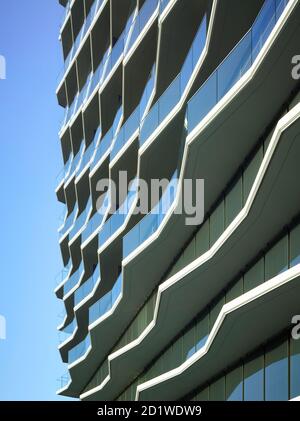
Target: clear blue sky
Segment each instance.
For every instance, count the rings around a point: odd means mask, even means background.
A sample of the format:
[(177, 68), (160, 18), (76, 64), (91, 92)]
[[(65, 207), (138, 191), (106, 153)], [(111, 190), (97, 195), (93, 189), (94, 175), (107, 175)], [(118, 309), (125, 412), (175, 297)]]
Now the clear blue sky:
[(0, 80), (0, 179), (1, 187), (0, 210), (1, 231), (0, 254), (1, 269), (0, 276), (0, 313), (7, 318), (7, 340), (0, 342), (0, 400), (56, 400), (57, 378), (66, 371), (60, 360), (57, 348), (57, 315), (62, 309), (54, 294), (54, 277), (62, 265), (58, 244), (57, 227), (62, 208), (56, 201), (55, 193), (56, 177), (62, 164), (58, 136), (58, 128), (62, 115), (62, 110), (57, 104), (55, 93), (57, 78), (62, 66), (62, 60), (58, 34), (64, 10), (56, 0), (0, 0), (0, 54), (5, 56), (7, 63), (7, 80)]

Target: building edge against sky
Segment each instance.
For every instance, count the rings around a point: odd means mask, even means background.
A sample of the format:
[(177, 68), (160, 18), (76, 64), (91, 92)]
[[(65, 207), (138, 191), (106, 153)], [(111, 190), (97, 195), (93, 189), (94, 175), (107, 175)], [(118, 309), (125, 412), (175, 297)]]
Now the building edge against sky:
[[(293, 70), (293, 57), (298, 53), (300, 5), (298, 0), (155, 0), (60, 0), (66, 11), (59, 31), (65, 65), (56, 92), (59, 104), (66, 109), (59, 133), (63, 158), (63, 167), (56, 189), (57, 198), (67, 208), (59, 232), (59, 243), (64, 265), (55, 293), (64, 304), (59, 351), (67, 369), (57, 393), (86, 400), (287, 400), (300, 398), (300, 340), (292, 333), (292, 318), (300, 312), (300, 204), (296, 181), (299, 177), (300, 129), (300, 102), (299, 79)], [(177, 212), (187, 180), (205, 180), (203, 223), (187, 224), (187, 212)], [(169, 180), (146, 215), (138, 212), (142, 179), (149, 184), (153, 179)], [(128, 180), (135, 180), (120, 200), (114, 200), (112, 184), (121, 192), (120, 172), (126, 172)], [(107, 179), (112, 183), (99, 197), (99, 181)]]

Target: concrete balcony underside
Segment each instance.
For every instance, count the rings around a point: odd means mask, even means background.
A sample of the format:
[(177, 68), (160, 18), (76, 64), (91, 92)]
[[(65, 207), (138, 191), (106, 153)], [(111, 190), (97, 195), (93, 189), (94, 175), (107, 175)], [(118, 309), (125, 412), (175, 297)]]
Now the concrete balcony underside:
[[(266, 128), (280, 110), (296, 83), (291, 77), (289, 62), (297, 47), (300, 33), (298, 24), (300, 15), (298, 4), (288, 20), (289, 24), (284, 26), (269, 46), (262, 61), (246, 83), (214, 111), (188, 136), (181, 175), (185, 178), (205, 178), (205, 206), (208, 211)], [(299, 152), (299, 142), (296, 138), (291, 149), (295, 149), (291, 158), (287, 145), (291, 144), (294, 124), (282, 137), (268, 169), (249, 215), (217, 254), (211, 261), (196, 270), (197, 275), (188, 275), (184, 280), (186, 292), (182, 293), (181, 287), (177, 286), (165, 291), (161, 299), (158, 318), (163, 321), (153, 335), (146, 338), (141, 345), (111, 361), (111, 374), (121, 369), (126, 372), (126, 376), (117, 379), (91, 398), (112, 399), (128, 384), (128, 380), (133, 378), (136, 371), (144, 367), (165, 343), (175, 335), (194, 312), (195, 304), (186, 309), (183, 304), (183, 314), (174, 314), (174, 309), (184, 297), (184, 303), (197, 285), (196, 278), (203, 277), (205, 285), (210, 278), (216, 282), (211, 292), (212, 299), (221, 286), (218, 282), (226, 282), (216, 272), (230, 274), (239, 269), (229, 258), (234, 247), (240, 248), (240, 241), (246, 241), (246, 232), (250, 231), (249, 238), (253, 232), (260, 232), (259, 223), (263, 228), (266, 242), (274, 233), (274, 224), (279, 227), (300, 210), (299, 199), (290, 197), (290, 192), (285, 192), (283, 186), (297, 171), (293, 159)], [(184, 216), (172, 215), (155, 236), (123, 262), (124, 291), (122, 299), (91, 332), (92, 349), (82, 361), (70, 368), (72, 382), (63, 393), (69, 396), (78, 396), (103, 359), (111, 349), (137, 311), (140, 305), (155, 287), (195, 228), (185, 227)], [(158, 167), (164, 164), (162, 152), (164, 132), (161, 132), (154, 147), (148, 148), (140, 157), (140, 175), (147, 179), (152, 175), (146, 161), (155, 160)], [(78, 312), (79, 324), (87, 329), (88, 321), (87, 308), (101, 296), (102, 292), (96, 289), (95, 294)], [(284, 165), (284, 158), (290, 163), (290, 169), (281, 172), (278, 186), (272, 185), (280, 165)], [(254, 234), (251, 247), (245, 247), (245, 254), (239, 266), (257, 249)], [(76, 333), (75, 342), (82, 340), (82, 334)], [(272, 215), (273, 206), (277, 206), (281, 210)], [(207, 303), (208, 297), (204, 294), (200, 302)], [(150, 391), (149, 399), (155, 398), (155, 392)], [(145, 272), (144, 267), (150, 267), (154, 270)], [(263, 203), (269, 194), (270, 202)], [(174, 331), (169, 328), (170, 324), (176, 326)], [(72, 310), (68, 303), (67, 314)], [(163, 247), (165, 251), (164, 256), (160, 251)], [(148, 400), (148, 391), (143, 393)], [(251, 223), (255, 228), (251, 232)]]
[[(200, 350), (199, 355), (195, 355), (189, 362), (173, 373), (169, 373), (169, 379), (165, 380), (163, 375), (155, 380), (160, 383), (151, 386), (150, 383), (146, 389), (146, 384), (138, 387), (137, 399), (145, 401), (172, 400), (182, 399), (185, 395), (212, 378), (258, 347), (290, 326), (292, 317), (299, 313), (300, 269), (298, 264), (297, 269), (297, 276), (276, 285), (264, 292), (264, 288), (257, 289), (257, 297), (234, 310), (227, 313), (214, 338)], [(262, 287), (268, 287), (265, 283)], [(176, 373), (182, 371), (181, 375)], [(296, 270), (291, 270), (293, 274)]]
[[(112, 380), (101, 389), (94, 393), (88, 398), (99, 400), (114, 399), (127, 386), (131, 379), (147, 365), (176, 335), (182, 329), (218, 295), (239, 272), (245, 266), (256, 256), (258, 251), (271, 241), (276, 234), (284, 227), (287, 222), (300, 213), (300, 198), (296, 195), (292, 196), (286, 186), (293, 185), (293, 180), (300, 175), (300, 170), (297, 164), (300, 147), (300, 106), (298, 106), (298, 117), (295, 123), (284, 131), (265, 171), (265, 175), (258, 187), (258, 191), (246, 217), (237, 224), (233, 232), (227, 236), (223, 235), (224, 239), (219, 248), (212, 249), (180, 272), (161, 285), (156, 305), (155, 319), (141, 336), (127, 347), (117, 352), (110, 357), (110, 376)], [(120, 372), (125, 374), (121, 377), (116, 374)], [(113, 330), (116, 327), (111, 324)]]
[[(156, 160), (158, 156), (164, 157), (166, 154), (170, 157), (176, 153), (176, 149), (170, 148), (171, 145), (167, 142), (168, 139), (172, 139), (178, 131), (180, 131), (183, 125), (183, 121), (184, 115), (182, 110), (166, 127), (161, 134), (160, 133), (151, 146), (151, 148), (147, 149), (147, 153), (141, 155), (139, 160), (140, 164), (139, 169), (140, 177), (149, 181), (152, 178), (158, 178), (161, 176), (160, 171), (161, 165), (157, 166), (156, 165), (157, 173), (155, 173), (155, 166), (150, 165), (151, 159)], [(121, 247), (122, 237), (128, 228), (126, 230), (119, 233), (119, 235), (105, 252), (106, 255), (110, 255), (109, 250), (113, 253), (115, 249)], [(182, 232), (183, 236), (180, 240), (182, 245), (190, 235), (191, 230), (187, 229)], [(132, 220), (131, 219), (128, 224), (129, 229), (132, 225)], [(112, 175), (115, 174), (115, 169), (110, 169)], [(204, 64), (200, 70), (201, 72), (205, 67), (205, 61)], [(164, 169), (168, 170), (167, 165), (164, 164)], [(169, 159), (170, 163), (174, 161), (174, 159)], [(171, 172), (172, 168), (170, 167), (168, 172)], [(224, 6), (220, 7), (223, 11)], [(246, 25), (250, 25), (248, 21)]]

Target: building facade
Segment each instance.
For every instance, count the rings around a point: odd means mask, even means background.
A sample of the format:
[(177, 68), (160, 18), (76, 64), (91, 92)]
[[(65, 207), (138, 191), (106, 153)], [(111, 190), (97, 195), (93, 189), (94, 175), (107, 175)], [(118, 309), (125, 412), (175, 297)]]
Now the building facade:
[[(63, 304), (59, 350), (69, 372), (62, 377), (58, 393), (84, 400), (291, 400), (300, 397), (300, 342), (297, 325), (300, 308), (300, 202), (298, 188), (300, 173), (300, 98), (298, 70), (300, 5), (298, 0), (102, 0), (59, 0), (66, 10), (60, 33), (65, 66), (57, 90), (58, 103), (66, 109), (59, 135), (64, 163), (56, 193), (64, 208), (59, 240), (64, 268), (55, 292)], [(151, 184), (153, 180), (165, 180), (154, 199), (151, 189), (145, 194), (141, 186)], [(151, 198), (146, 212), (140, 205), (144, 197)], [(193, 198), (200, 199), (191, 211)]]

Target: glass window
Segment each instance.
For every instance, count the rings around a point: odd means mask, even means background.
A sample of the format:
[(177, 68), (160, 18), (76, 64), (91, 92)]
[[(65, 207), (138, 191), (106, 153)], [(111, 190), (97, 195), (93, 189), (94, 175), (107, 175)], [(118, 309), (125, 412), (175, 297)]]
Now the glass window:
[(262, 258), (251, 268), (245, 273), (244, 278), (244, 291), (247, 292), (260, 285), (264, 282), (264, 258)]
[(244, 37), (236, 46), (225, 59), (220, 66), (218, 70), (218, 99), (220, 100), (234, 85), (242, 76), (249, 68), (251, 64), (251, 33), (247, 33)]
[(225, 199), (225, 225), (227, 228), (230, 224), (238, 214), (240, 211), (242, 207), (242, 179), (240, 178), (236, 183), (231, 190), (227, 195)]
[(224, 230), (224, 201), (222, 201), (216, 209), (215, 209), (210, 218), (210, 246), (212, 246), (219, 238), (223, 232)]
[(290, 235), (290, 266), (292, 267), (300, 263), (300, 224), (291, 230)]
[(287, 235), (277, 243), (266, 253), (265, 260), (265, 280), (267, 281), (282, 272), (288, 268), (288, 237)]
[(189, 102), (188, 107), (188, 132), (190, 133), (197, 125), (208, 113), (215, 105), (217, 102), (217, 74), (215, 71), (209, 78), (202, 86), (197, 93), (193, 96)]
[(290, 399), (300, 396), (300, 339), (296, 340), (291, 338), (290, 341)]
[(225, 399), (225, 377), (222, 377), (210, 385), (209, 394), (211, 402), (212, 401), (224, 401)]
[(226, 376), (226, 400), (229, 401), (242, 401), (243, 399), (243, 368), (244, 367), (240, 366), (235, 369), (229, 372)]
[(269, 401), (288, 400), (289, 396), (288, 391), (289, 387), (288, 382), (288, 340), (266, 351), (265, 360), (265, 399)]
[(263, 355), (259, 355), (247, 361), (244, 365), (244, 401), (264, 401), (264, 359)]

